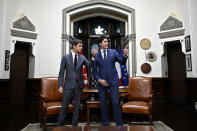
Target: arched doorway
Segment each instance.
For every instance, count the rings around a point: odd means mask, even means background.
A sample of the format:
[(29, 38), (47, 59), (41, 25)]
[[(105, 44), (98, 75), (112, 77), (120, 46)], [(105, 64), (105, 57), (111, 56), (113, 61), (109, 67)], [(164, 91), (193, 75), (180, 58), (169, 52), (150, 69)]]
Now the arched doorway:
[(113, 19), (119, 21), (123, 21), (124, 25), (124, 33), (125, 31), (123, 43), (128, 45), (129, 52), (128, 67), (128, 72), (129, 76), (135, 76), (136, 72), (136, 60), (135, 31), (135, 10), (131, 8), (121, 4), (115, 2), (103, 0), (95, 0), (93, 1), (88, 1), (80, 3), (64, 9), (63, 11), (63, 15), (62, 36), (62, 55), (66, 54), (70, 52), (70, 45), (69, 41), (71, 36), (72, 38), (75, 34), (74, 35), (75, 30), (74, 29), (75, 25), (74, 23), (81, 20), (94, 18), (95, 17), (105, 17), (105, 20), (109, 19)]

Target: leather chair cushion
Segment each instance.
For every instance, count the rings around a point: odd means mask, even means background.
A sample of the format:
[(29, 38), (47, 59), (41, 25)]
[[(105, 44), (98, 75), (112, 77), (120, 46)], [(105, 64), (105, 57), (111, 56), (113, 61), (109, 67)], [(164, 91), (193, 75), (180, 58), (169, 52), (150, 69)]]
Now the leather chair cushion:
[(149, 114), (149, 103), (145, 101), (132, 101), (128, 102), (122, 105), (122, 111), (123, 113), (127, 113), (142, 114)]
[(45, 97), (45, 101), (47, 102), (62, 101), (62, 95), (63, 94), (59, 93), (58, 88), (58, 78), (56, 77), (45, 77), (47, 78), (42, 78), (41, 85), (42, 87), (41, 92)]
[(137, 100), (141, 101), (139, 100), (144, 101), (149, 100), (150, 93), (152, 93), (152, 80), (151, 78), (143, 77), (133, 77), (135, 78), (130, 78), (129, 81), (129, 87), (130, 85), (128, 92), (129, 93), (128, 100)]
[[(49, 102), (47, 103), (46, 104), (46, 115), (50, 115), (59, 114), (62, 106), (61, 102)], [(67, 112), (72, 112), (73, 110), (73, 104), (69, 104), (69, 107)]]
[(59, 114), (60, 111), (62, 106), (61, 103), (62, 102), (50, 102), (46, 103), (46, 114), (49, 115), (55, 114)]

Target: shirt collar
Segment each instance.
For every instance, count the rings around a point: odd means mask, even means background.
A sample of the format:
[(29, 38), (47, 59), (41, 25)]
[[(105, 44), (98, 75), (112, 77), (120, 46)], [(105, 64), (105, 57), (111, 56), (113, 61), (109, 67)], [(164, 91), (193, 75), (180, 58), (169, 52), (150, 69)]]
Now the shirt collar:
[(107, 49), (101, 49), (102, 54), (104, 50), (107, 52)]
[(78, 55), (77, 56), (79, 55), (77, 54), (72, 51), (71, 50), (72, 56)]

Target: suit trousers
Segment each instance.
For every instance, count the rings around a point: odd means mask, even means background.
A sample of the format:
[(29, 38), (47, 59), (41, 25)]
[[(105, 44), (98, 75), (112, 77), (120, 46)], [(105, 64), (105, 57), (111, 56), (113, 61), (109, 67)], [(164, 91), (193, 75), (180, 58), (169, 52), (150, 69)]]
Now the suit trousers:
[(80, 102), (82, 93), (82, 89), (83, 88), (79, 87), (78, 82), (76, 82), (75, 87), (72, 89), (64, 89), (63, 93), (62, 106), (59, 116), (58, 121), (58, 125), (61, 126), (63, 125), (63, 122), (66, 117), (66, 112), (67, 114), (68, 107), (71, 102), (72, 96), (74, 96), (74, 108), (72, 120), (72, 124), (73, 126), (77, 126), (78, 125), (78, 121), (80, 108)]
[(119, 126), (123, 125), (122, 119), (122, 115), (120, 106), (119, 101), (119, 87), (117, 86), (103, 86), (99, 85), (98, 88), (100, 101), (101, 103), (101, 108), (102, 124), (104, 126), (108, 126), (109, 124), (108, 106), (108, 90), (110, 91), (111, 103), (112, 103), (113, 113), (115, 120), (117, 126)]

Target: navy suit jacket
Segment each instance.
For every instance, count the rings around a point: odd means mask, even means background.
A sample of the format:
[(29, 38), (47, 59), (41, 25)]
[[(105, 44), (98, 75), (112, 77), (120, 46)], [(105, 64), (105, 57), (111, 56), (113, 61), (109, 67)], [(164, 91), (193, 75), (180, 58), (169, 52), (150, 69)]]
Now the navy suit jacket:
[[(74, 88), (76, 82), (77, 80), (79, 85), (82, 89), (83, 88), (85, 87), (84, 82), (82, 71), (83, 67), (84, 64), (87, 67), (89, 67), (91, 64), (86, 58), (85, 56), (79, 54), (78, 57), (77, 66), (75, 71), (73, 60), (72, 53), (71, 53), (69, 54), (64, 55), (61, 61), (60, 69), (58, 79), (58, 87), (64, 87), (64, 89), (70, 89)], [(64, 80), (64, 76), (66, 70), (65, 80)], [(64, 81), (64, 85), (63, 82), (63, 80)]]
[(94, 78), (98, 81), (99, 79), (103, 79), (106, 80), (109, 86), (118, 86), (119, 84), (119, 80), (117, 71), (115, 66), (115, 62), (119, 62), (121, 64), (126, 64), (127, 57), (121, 56), (118, 54), (116, 50), (112, 49), (107, 49), (107, 57), (106, 61), (104, 61), (102, 55), (101, 56), (101, 51), (98, 52), (95, 57), (95, 61), (93, 65), (93, 69), (92, 71)]

